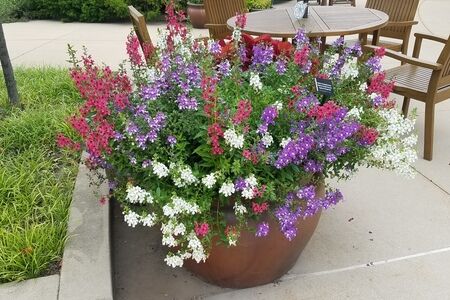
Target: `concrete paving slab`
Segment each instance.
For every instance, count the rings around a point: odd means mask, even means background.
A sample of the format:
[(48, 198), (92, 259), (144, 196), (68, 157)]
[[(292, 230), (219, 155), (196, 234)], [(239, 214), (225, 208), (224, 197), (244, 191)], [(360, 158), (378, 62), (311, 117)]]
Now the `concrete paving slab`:
[[(413, 180), (403, 179), (388, 172), (363, 169), (353, 181), (338, 183), (346, 198), (345, 202), (324, 213), (316, 231), (298, 262), (285, 278), (311, 273), (326, 271), (416, 254), (444, 248), (450, 247), (450, 232), (444, 229), (450, 227), (450, 196), (436, 187), (420, 174)], [(143, 229), (131, 229), (124, 226), (121, 214), (115, 213), (113, 240), (117, 243), (114, 247), (115, 267), (115, 296), (119, 299), (144, 299), (151, 291), (156, 299), (164, 298), (187, 299), (201, 295), (206, 296), (223, 290), (201, 282), (182, 269), (172, 269), (166, 266), (163, 261), (165, 250), (160, 244), (159, 232)]]
[(35, 20), (37, 21), (25, 22), (7, 23), (3, 25), (5, 33), (6, 41), (15, 40), (22, 40), (26, 41), (33, 40), (53, 40), (68, 34), (72, 32), (72, 23), (65, 23), (57, 21), (41, 20)]
[(70, 210), (70, 215), (68, 227), (68, 240), (65, 246), (61, 271), (61, 276), (59, 294), (59, 299), (64, 300), (94, 299), (109, 300), (113, 300), (112, 290), (110, 244), (109, 213), (109, 203), (102, 206), (99, 201), (100, 195), (106, 195), (108, 191), (107, 185), (103, 184), (95, 194), (96, 189), (90, 186), (90, 178), (95, 175), (89, 173), (85, 165), (80, 163), (79, 171), (73, 194), (73, 198)]
[(50, 42), (52, 41), (50, 40), (31, 40), (27, 41), (23, 40), (8, 40), (7, 38), (7, 43), (8, 51), (11, 60), (14, 65), (16, 65), (15, 60), (28, 53), (32, 53), (31, 54), (37, 49)]
[[(115, 41), (83, 41), (79, 40), (77, 41), (69, 39), (60, 41), (51, 41), (30, 52), (24, 54), (12, 61), (15, 66), (40, 66), (44, 65), (61, 66), (69, 67), (70, 65), (67, 61), (69, 58), (67, 50), (67, 45), (70, 44), (78, 51), (78, 55), (81, 56), (83, 46), (86, 46), (88, 53), (92, 55), (93, 59), (100, 65), (104, 63), (116, 69), (121, 62), (128, 57), (127, 56), (125, 42), (126, 37), (123, 42)], [(105, 56), (104, 53), (110, 51), (109, 55)]]
[(27, 280), (20, 282), (16, 282), (4, 284), (0, 284), (0, 300), (28, 300), (32, 299), (47, 300), (57, 300), (58, 295), (59, 281), (59, 275), (53, 275), (49, 276), (33, 279)]
[(360, 265), (344, 270), (331, 270), (327, 273), (315, 274), (307, 274), (284, 281), (277, 284), (270, 284), (261, 287), (235, 291), (205, 298), (210, 300), (255, 299), (261, 300), (278, 299), (294, 300), (311, 299), (387, 299), (405, 300), (424, 299), (450, 299), (450, 286), (447, 282), (450, 268), (450, 249), (443, 249), (442, 252), (423, 254), (417, 257), (404, 258), (389, 262), (382, 261), (370, 266)]
[(431, 32), (435, 34), (440, 35), (447, 37), (450, 33), (450, 26), (447, 25), (450, 23), (449, 11), (450, 13), (450, 1), (446, 0), (423, 0), (420, 4), (418, 11), (419, 18), (420, 18), (424, 26)]
[(370, 169), (363, 169), (351, 181), (332, 183), (332, 185), (340, 188), (344, 195), (344, 202), (325, 212), (313, 237), (301, 256), (296, 266), (291, 270), (291, 274), (298, 274), (315, 272), (344, 267), (413, 254), (450, 246), (450, 232), (442, 229), (450, 225), (450, 196), (438, 189), (425, 178), (419, 175), (413, 180), (403, 178), (389, 172)]
[[(427, 161), (423, 159), (424, 127), (424, 114), (422, 113), (418, 115), (416, 126), (419, 135), (418, 150), (420, 159), (416, 162), (416, 167), (419, 172), (448, 193), (450, 194), (450, 128), (449, 123), (450, 115), (450, 111), (437, 111), (435, 114), (435, 128), (434, 133), (435, 135), (433, 159), (432, 161)], [(450, 99), (446, 101), (450, 103)]]
[(112, 231), (113, 236), (112, 241), (114, 279), (114, 300), (146, 300), (150, 299), (154, 300), (167, 299), (193, 299), (200, 295), (209, 295), (221, 292), (229, 291), (229, 289), (224, 289), (211, 285), (205, 283), (182, 268), (174, 268), (168, 267), (163, 260), (166, 254), (167, 249), (161, 245), (161, 236), (158, 228), (145, 228), (141, 226), (134, 228), (128, 227), (123, 221), (123, 216), (117, 202), (113, 202), (113, 208)]

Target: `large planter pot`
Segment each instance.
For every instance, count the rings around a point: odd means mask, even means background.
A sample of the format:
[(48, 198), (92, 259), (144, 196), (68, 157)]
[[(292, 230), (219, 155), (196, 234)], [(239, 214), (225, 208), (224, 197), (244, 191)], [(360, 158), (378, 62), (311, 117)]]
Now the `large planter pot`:
[[(204, 262), (198, 263), (192, 260), (185, 261), (184, 267), (204, 280), (210, 283), (224, 287), (233, 288), (244, 288), (256, 286), (272, 282), (283, 275), (292, 268), (314, 232), (320, 217), (320, 212), (315, 215), (308, 218), (299, 220), (297, 225), (298, 229), (297, 236), (292, 241), (288, 241), (279, 229), (278, 222), (271, 217), (265, 215), (265, 217), (271, 229), (269, 233), (266, 237), (255, 237), (255, 232), (245, 231), (241, 232), (237, 245), (233, 247), (228, 247), (225, 245), (215, 245), (215, 240), (208, 259)], [(324, 195), (324, 187), (322, 185), (317, 187), (318, 198)], [(230, 212), (227, 216), (230, 224), (233, 224), (234, 214)], [(250, 227), (255, 227), (254, 221), (249, 221)]]
[(205, 28), (206, 20), (206, 14), (205, 9), (203, 4), (196, 4), (188, 2), (187, 5), (187, 14), (193, 27), (193, 28), (197, 28), (201, 29)]

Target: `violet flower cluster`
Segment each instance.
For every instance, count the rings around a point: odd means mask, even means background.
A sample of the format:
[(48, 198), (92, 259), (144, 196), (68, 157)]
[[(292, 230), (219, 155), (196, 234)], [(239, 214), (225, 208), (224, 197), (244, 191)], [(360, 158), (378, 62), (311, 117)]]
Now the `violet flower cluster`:
[[(285, 203), (277, 208), (274, 213), (275, 216), (278, 220), (282, 232), (289, 241), (291, 241), (297, 236), (297, 224), (299, 220), (316, 214), (321, 210), (336, 204), (343, 199), (342, 193), (339, 190), (327, 192), (324, 197), (316, 197), (316, 188), (313, 184), (299, 189), (296, 193), (290, 193), (286, 198)], [(301, 200), (306, 201), (306, 205), (301, 205)]]

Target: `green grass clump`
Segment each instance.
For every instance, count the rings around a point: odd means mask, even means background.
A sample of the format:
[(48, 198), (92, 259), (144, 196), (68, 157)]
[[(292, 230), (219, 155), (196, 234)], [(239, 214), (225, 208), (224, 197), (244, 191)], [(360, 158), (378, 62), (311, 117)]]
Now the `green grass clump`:
[(72, 133), (65, 121), (74, 110), (80, 99), (68, 75), (68, 70), (56, 68), (20, 68), (15, 71), (19, 91), (24, 109), (20, 110), (7, 107), (7, 95), (3, 80), (0, 75), (0, 211), (0, 283), (31, 278), (46, 274), (49, 268), (61, 260), (67, 229), (68, 213), (78, 165), (78, 156), (61, 151), (56, 147), (55, 140), (57, 132)]

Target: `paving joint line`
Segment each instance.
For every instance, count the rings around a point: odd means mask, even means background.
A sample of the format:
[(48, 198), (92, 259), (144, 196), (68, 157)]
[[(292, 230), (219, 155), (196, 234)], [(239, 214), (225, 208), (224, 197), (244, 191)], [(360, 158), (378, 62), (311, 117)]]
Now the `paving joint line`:
[(424, 252), (420, 252), (415, 254), (404, 256), (372, 262), (364, 264), (360, 264), (336, 269), (300, 274), (295, 274), (291, 273), (281, 278), (281, 281), (288, 281), (304, 277), (310, 277), (338, 273), (360, 269), (383, 265), (396, 262), (413, 259), (415, 258), (427, 256), (440, 253), (450, 252), (450, 247), (444, 247), (446, 248), (437, 249), (429, 251)]
[(19, 55), (15, 57), (11, 58), (11, 61), (15, 61), (14, 60), (23, 56), (31, 52), (44, 46), (61, 38), (74, 32), (76, 30), (74, 30), (67, 33), (56, 37), (56, 38), (48, 40), (42, 44)]
[(417, 168), (414, 167), (414, 169), (417, 173), (421, 175), (435, 186), (442, 191), (447, 195), (450, 196), (450, 192), (448, 191), (444, 188), (439, 185), (434, 181), (430, 178), (428, 177), (417, 169)]

